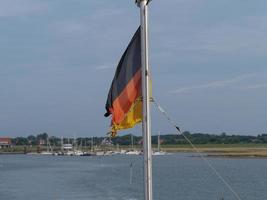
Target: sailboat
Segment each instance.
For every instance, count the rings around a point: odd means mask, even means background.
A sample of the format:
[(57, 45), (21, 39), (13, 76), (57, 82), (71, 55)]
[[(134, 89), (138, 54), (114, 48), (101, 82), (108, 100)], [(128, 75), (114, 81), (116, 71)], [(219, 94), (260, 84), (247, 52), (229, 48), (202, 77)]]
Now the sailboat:
[(160, 147), (161, 143), (160, 138), (160, 133), (159, 131), (157, 138), (158, 138), (157, 142), (158, 146), (157, 151), (153, 152), (153, 155), (156, 156), (163, 155), (167, 155), (167, 152), (161, 151)]
[(75, 156), (79, 156), (83, 155), (83, 152), (80, 150), (79, 149), (77, 144), (76, 135), (74, 135), (73, 142), (73, 155)]
[(139, 151), (134, 149), (133, 134), (131, 134), (131, 150), (125, 153), (127, 155), (141, 155), (141, 151)]
[(74, 134), (73, 140), (73, 144), (71, 144), (68, 140), (68, 142), (66, 145), (65, 143), (63, 149), (67, 150), (66, 151), (64, 154), (64, 155), (73, 156), (80, 156), (84, 153), (77, 148), (76, 147), (76, 137)]
[[(49, 137), (47, 137), (46, 146), (46, 151), (43, 151), (39, 154), (44, 155), (53, 155), (52, 148), (50, 145), (49, 141)], [(52, 151), (49, 150), (50, 148), (51, 150)]]
[[(94, 151), (93, 145), (94, 147), (93, 140), (93, 136), (91, 139), (90, 151), (86, 151), (80, 156), (92, 156), (96, 155)], [(86, 142), (85, 140), (85, 150), (87, 149), (86, 146), (87, 148)]]

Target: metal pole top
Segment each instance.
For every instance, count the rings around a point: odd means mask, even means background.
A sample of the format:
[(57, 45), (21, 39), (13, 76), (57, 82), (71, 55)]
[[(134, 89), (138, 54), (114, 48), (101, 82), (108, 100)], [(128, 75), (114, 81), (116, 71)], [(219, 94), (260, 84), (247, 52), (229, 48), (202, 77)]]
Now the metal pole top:
[(153, 0), (135, 0), (135, 4), (136, 3), (138, 7), (140, 7), (140, 3), (143, 1), (146, 1), (147, 3), (147, 4), (151, 1)]

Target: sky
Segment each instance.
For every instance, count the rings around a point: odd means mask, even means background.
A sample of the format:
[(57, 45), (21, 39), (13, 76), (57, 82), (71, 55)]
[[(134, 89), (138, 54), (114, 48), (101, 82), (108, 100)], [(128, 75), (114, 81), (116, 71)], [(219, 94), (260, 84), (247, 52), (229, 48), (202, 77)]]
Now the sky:
[[(104, 117), (107, 94), (118, 62), (139, 24), (139, 11), (133, 0), (100, 0), (0, 0), (0, 136), (24, 136), (46, 132), (50, 135), (61, 136), (104, 136), (109, 130), (110, 119)], [(149, 26), (150, 62), (153, 86), (153, 96), (168, 113), (181, 129), (196, 132), (219, 134), (223, 132), (230, 134), (256, 135), (267, 132), (267, 11), (267, 2), (263, 0), (252, 1), (248, 0), (153, 0), (149, 6)], [(152, 133), (171, 134), (176, 132), (152, 104)], [(133, 133), (141, 136), (141, 129), (140, 125), (132, 129), (119, 134)]]

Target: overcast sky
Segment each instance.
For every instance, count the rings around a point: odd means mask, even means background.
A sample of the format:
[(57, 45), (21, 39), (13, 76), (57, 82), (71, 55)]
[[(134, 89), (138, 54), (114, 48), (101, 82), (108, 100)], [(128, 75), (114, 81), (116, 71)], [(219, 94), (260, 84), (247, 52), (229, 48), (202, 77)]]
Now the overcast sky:
[[(128, 43), (139, 24), (139, 11), (132, 0), (0, 0), (0, 136), (24, 136), (46, 132), (51, 135), (63, 136), (104, 136), (110, 123), (110, 119), (104, 117), (106, 97), (118, 62)], [(153, 95), (182, 129), (194, 132), (244, 134), (258, 134), (267, 132), (267, 6), (266, 0), (153, 0), (150, 6), (150, 55), (153, 83)], [(175, 133), (173, 129), (153, 106), (152, 127), (153, 133)], [(130, 131), (136, 134), (141, 134), (140, 125)]]

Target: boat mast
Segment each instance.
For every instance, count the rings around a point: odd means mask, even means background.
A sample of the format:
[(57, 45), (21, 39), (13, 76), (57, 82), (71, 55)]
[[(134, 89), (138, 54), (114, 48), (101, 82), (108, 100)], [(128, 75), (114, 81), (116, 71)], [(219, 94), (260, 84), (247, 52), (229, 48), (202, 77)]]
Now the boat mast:
[(134, 151), (134, 147), (133, 138), (133, 134), (131, 132), (131, 145), (132, 151)]
[(160, 152), (160, 132), (158, 132), (158, 152)]
[(145, 200), (153, 200), (152, 185), (152, 159), (151, 136), (151, 130), (150, 107), (150, 85), (149, 87), (150, 81), (149, 72), (148, 49), (148, 4), (151, 0), (136, 0), (136, 4), (140, 7), (140, 11), (141, 33), (141, 54), (142, 76), (142, 97), (143, 105), (142, 110), (143, 118), (142, 122), (143, 142), (144, 167), (144, 184)]
[(47, 136), (47, 140), (46, 144), (47, 142), (46, 151), (49, 152), (49, 136)]
[(91, 139), (91, 152), (95, 151), (94, 150), (93, 145), (94, 145), (93, 136)]
[(64, 140), (62, 135), (61, 140), (61, 151), (63, 154), (64, 148)]
[(73, 139), (73, 152), (75, 152), (76, 148), (75, 144), (76, 146), (76, 134), (74, 134)]

